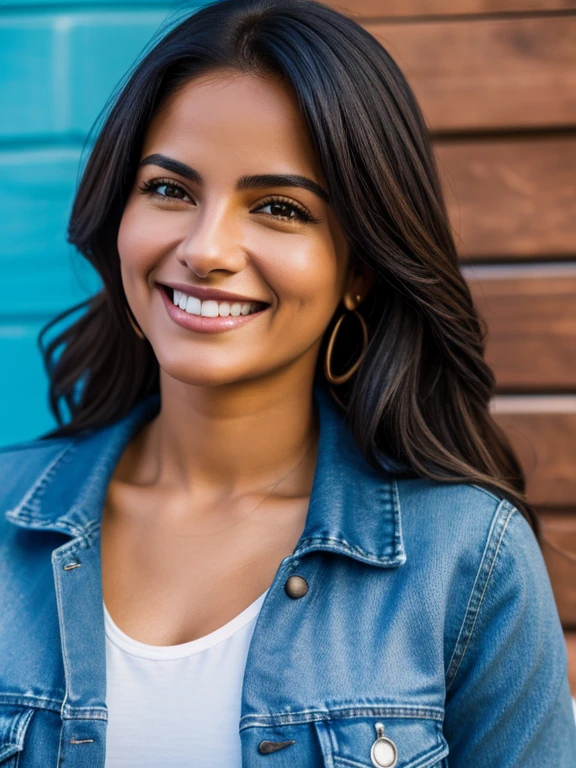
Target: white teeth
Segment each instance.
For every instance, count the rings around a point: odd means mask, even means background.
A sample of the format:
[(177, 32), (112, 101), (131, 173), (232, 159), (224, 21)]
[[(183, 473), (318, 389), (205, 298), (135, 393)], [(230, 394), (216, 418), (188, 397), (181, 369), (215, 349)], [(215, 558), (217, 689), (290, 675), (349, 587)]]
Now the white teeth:
[(200, 315), (207, 317), (218, 317), (218, 302), (213, 300), (208, 300), (201, 302), (201, 310)]
[(173, 304), (183, 310), (190, 314), (207, 317), (222, 317), (247, 315), (258, 310), (258, 304), (255, 302), (237, 302), (233, 303), (210, 300), (202, 301), (196, 297), (188, 296), (182, 292), (174, 289), (173, 294)]
[(199, 298), (193, 297), (187, 297), (186, 309), (185, 307), (187, 313), (192, 314), (201, 315), (201, 302)]

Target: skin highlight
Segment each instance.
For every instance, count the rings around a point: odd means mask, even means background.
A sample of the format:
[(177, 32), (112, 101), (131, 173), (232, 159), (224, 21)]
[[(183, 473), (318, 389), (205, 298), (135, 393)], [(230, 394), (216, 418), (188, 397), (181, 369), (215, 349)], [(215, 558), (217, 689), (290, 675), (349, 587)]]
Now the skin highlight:
[[(151, 345), (160, 367), (161, 412), (129, 444), (110, 483), (102, 524), (103, 587), (106, 606), (124, 632), (149, 644), (173, 644), (194, 639), (218, 628), (254, 601), (271, 583), (281, 559), (291, 553), (304, 527), (316, 462), (318, 428), (311, 395), (317, 356), (323, 336), (340, 303), (368, 293), (372, 280), (367, 268), (358, 269), (350, 260), (347, 241), (329, 202), (309, 187), (240, 185), (237, 181), (250, 175), (285, 174), (307, 178), (326, 190), (321, 169), (294, 94), (277, 78), (221, 72), (195, 79), (171, 95), (150, 122), (141, 154), (141, 163), (121, 220), (117, 241), (124, 289), (131, 311)], [(229, 291), (269, 304), (267, 310), (241, 328), (215, 333), (194, 332), (177, 325), (166, 312), (158, 284), (177, 282)], [(196, 170), (203, 183), (175, 171), (179, 166), (152, 161), (160, 155)], [(302, 210), (315, 221), (296, 216)], [(269, 496), (270, 487), (287, 475)]]

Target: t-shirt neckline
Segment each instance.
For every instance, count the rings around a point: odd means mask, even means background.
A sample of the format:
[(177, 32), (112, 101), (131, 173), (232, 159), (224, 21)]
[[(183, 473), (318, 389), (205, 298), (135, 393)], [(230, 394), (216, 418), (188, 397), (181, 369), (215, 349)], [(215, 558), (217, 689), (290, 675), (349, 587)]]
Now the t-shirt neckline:
[(251, 621), (256, 618), (269, 589), (268, 589), (241, 612), (221, 627), (201, 637), (184, 643), (167, 646), (150, 645), (133, 639), (121, 630), (114, 622), (104, 602), (103, 604), (105, 623), (105, 630), (108, 640), (123, 651), (131, 655), (152, 660), (170, 660), (179, 659), (197, 654), (209, 649), (228, 639)]

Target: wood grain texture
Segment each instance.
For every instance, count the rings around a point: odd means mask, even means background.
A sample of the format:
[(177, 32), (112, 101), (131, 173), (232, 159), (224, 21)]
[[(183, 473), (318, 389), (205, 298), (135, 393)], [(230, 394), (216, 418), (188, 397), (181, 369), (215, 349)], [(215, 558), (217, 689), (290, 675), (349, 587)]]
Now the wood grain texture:
[(576, 8), (575, 0), (340, 0), (334, 0), (324, 3), (353, 17), (399, 17), (422, 16), (461, 15), (560, 10)]
[(533, 505), (541, 507), (576, 508), (576, 396), (502, 396), (495, 397), (492, 403), (492, 411), (496, 420), (507, 434), (526, 474), (528, 498)]
[(565, 628), (576, 629), (576, 508), (566, 513), (541, 512), (540, 517), (544, 539), (542, 550), (554, 592), (556, 602), (562, 623)]
[(576, 126), (576, 16), (567, 14), (560, 17), (481, 19), (401, 23), (366, 23), (366, 27), (387, 49), (407, 78), (421, 106), (430, 129), (434, 132), (451, 132)]
[(519, 258), (564, 258), (576, 254), (576, 137), (550, 137), (541, 139), (493, 140), (448, 143), (436, 142), (435, 151), (449, 215), (460, 256), (465, 260), (490, 261)]
[(496, 373), (499, 391), (517, 392), (576, 391), (576, 263), (561, 265), (552, 265), (473, 267), (464, 270), (477, 308), (488, 325), (486, 359)]
[(565, 636), (568, 658), (568, 674), (572, 696), (576, 699), (576, 631), (567, 631), (564, 636)]

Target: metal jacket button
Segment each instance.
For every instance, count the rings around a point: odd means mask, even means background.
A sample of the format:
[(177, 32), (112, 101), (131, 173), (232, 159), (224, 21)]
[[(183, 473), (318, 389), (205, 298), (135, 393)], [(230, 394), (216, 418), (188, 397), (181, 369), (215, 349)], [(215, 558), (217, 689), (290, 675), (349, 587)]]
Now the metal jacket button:
[(295, 599), (302, 597), (308, 592), (308, 583), (303, 577), (296, 575), (292, 575), (287, 580), (285, 584), (285, 591), (288, 596)]
[(377, 768), (393, 768), (397, 765), (398, 755), (396, 746), (392, 740), (384, 736), (384, 725), (380, 722), (375, 724), (378, 737), (372, 746), (370, 755), (373, 765)]

